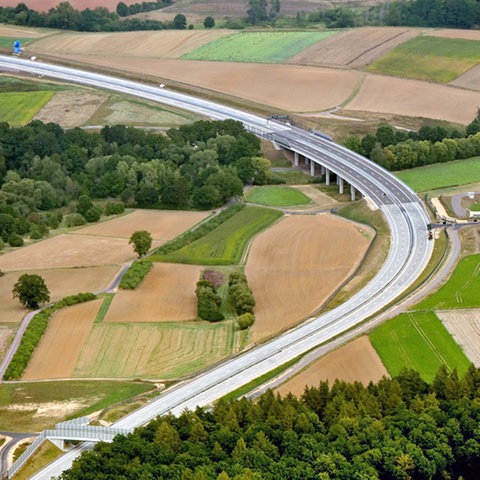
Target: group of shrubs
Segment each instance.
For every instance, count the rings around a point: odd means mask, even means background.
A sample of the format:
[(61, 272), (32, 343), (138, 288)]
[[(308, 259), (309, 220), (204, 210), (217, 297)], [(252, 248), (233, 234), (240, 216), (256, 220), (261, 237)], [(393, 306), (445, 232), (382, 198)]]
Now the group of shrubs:
[(220, 309), (221, 308), (222, 300), (213, 283), (205, 279), (201, 279), (197, 283), (195, 292), (197, 297), (197, 314), (199, 318), (212, 322), (217, 322), (223, 320), (224, 316)]
[(134, 290), (138, 287), (145, 277), (148, 274), (152, 267), (152, 262), (148, 260), (138, 260), (133, 262), (120, 281), (119, 288), (123, 289)]
[(4, 380), (16, 380), (21, 377), (29, 361), (31, 356), (39, 342), (44, 332), (53, 313), (58, 310), (65, 307), (89, 301), (97, 298), (95, 294), (88, 292), (65, 297), (54, 304), (46, 308), (34, 316), (26, 329), (19, 346), (10, 363), (4, 375)]

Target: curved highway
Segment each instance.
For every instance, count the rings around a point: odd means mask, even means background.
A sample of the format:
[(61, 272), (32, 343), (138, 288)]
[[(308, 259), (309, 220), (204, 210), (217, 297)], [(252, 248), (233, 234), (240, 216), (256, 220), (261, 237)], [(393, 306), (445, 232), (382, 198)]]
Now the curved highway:
[[(414, 192), (388, 172), (368, 160), (331, 141), (297, 128), (194, 97), (130, 81), (68, 68), (0, 56), (0, 68), (22, 71), (125, 93), (196, 112), (211, 118), (220, 119), (232, 118), (240, 121), (252, 132), (268, 138), (307, 157), (312, 161), (329, 169), (339, 175), (372, 201), (383, 213), (391, 231), (391, 247), (385, 264), (367, 286), (339, 307), (313, 319), (269, 342), (227, 361), (205, 373), (167, 390), (147, 405), (133, 412), (115, 423), (114, 427), (133, 428), (146, 423), (157, 415), (169, 412), (179, 414), (186, 408), (193, 409), (197, 406), (207, 405), (229, 392), (286, 362), (342, 333), (368, 318), (395, 299), (415, 281), (428, 262), (433, 246), (427, 237), (427, 226), (429, 219), (421, 202)], [(32, 478), (46, 479), (54, 475), (59, 475), (84, 448), (89, 448), (89, 444), (83, 444), (47, 467)]]

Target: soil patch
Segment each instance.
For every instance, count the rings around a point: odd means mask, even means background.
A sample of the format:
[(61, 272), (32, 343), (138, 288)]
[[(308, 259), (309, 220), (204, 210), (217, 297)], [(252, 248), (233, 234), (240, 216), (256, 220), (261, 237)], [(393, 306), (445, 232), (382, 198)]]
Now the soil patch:
[(325, 210), (340, 206), (340, 202), (339, 202), (326, 194), (322, 192), (317, 188), (313, 186), (307, 185), (301, 185), (297, 186), (293, 186), (311, 199), (316, 205), (309, 207), (301, 207), (302, 210), (324, 209)]
[(306, 385), (315, 387), (319, 385), (320, 381), (328, 380), (331, 386), (336, 379), (345, 381), (351, 383), (359, 381), (366, 385), (371, 381), (376, 383), (384, 376), (389, 377), (388, 373), (370, 342), (367, 336), (362, 336), (342, 347), (326, 355), (318, 361), (282, 385), (276, 390), (283, 396), (290, 392), (294, 395), (298, 396), (302, 395)]
[(174, 238), (199, 222), (208, 216), (210, 212), (169, 211), (147, 210), (137, 210), (127, 215), (122, 216), (109, 221), (90, 225), (77, 230), (72, 233), (80, 235), (96, 235), (129, 239), (132, 233), (138, 230), (145, 230), (149, 231), (153, 239), (162, 243)]
[[(35, 270), (35, 274), (39, 275), (43, 278), (50, 292), (52, 302), (56, 301), (68, 295), (76, 294), (80, 292), (94, 292), (99, 291), (107, 287), (119, 270), (119, 266), (103, 266), (101, 267), (61, 269)], [(23, 272), (10, 272), (0, 278), (0, 322), (20, 322), (23, 317), (28, 311), (19, 303), (18, 299), (13, 299), (12, 292), (13, 286)]]
[(477, 105), (480, 105), (480, 92), (475, 92), (449, 86), (415, 80), (403, 79), (379, 75), (367, 74), (359, 93), (345, 108), (351, 111), (365, 111), (380, 112), (410, 116), (420, 116), (464, 124), (470, 123), (477, 113)]
[(90, 332), (96, 315), (104, 299), (98, 299), (93, 301), (73, 306), (62, 310), (54, 314), (40, 343), (33, 354), (22, 379), (26, 381), (33, 380), (67, 378), (71, 377), (84, 344)]
[(349, 276), (355, 271), (368, 248), (369, 241), (357, 226), (342, 219), (326, 214), (308, 216), (300, 215), (288, 216), (260, 235), (253, 242), (245, 271), (256, 301), (255, 313), (256, 321), (251, 331), (252, 339), (256, 341), (291, 327), (318, 310)]
[(289, 111), (306, 112), (324, 110), (343, 103), (351, 94), (362, 77), (362, 72), (330, 69), (315, 67), (287, 65), (247, 64), (223, 62), (206, 62), (179, 60), (160, 60), (130, 57), (126, 63), (125, 58), (110, 56), (92, 56), (72, 54), (73, 55), (54, 55), (57, 57), (82, 64), (101, 66), (117, 71), (129, 72), (162, 80), (168, 85), (169, 80), (199, 87), (229, 95), (261, 104)]
[(196, 303), (195, 288), (203, 267), (194, 265), (166, 264), (155, 264), (150, 272), (137, 290), (119, 290), (116, 294), (105, 317), (104, 322), (157, 322), (191, 320), (196, 317)]
[(440, 311), (435, 312), (455, 340), (460, 346), (470, 361), (478, 368), (480, 367), (480, 309), (468, 309), (462, 310), (454, 309), (456, 310)]
[(43, 121), (44, 123), (55, 122), (65, 128), (72, 128), (82, 125), (90, 119), (91, 117), (109, 96), (99, 91), (95, 92), (82, 91), (77, 90), (58, 91), (49, 102), (35, 115), (34, 119)]
[(365, 66), (397, 46), (421, 33), (419, 29), (394, 28), (390, 27), (364, 27), (347, 30), (315, 44), (291, 58), (288, 63), (298, 64), (344, 66), (352, 68), (356, 68)]

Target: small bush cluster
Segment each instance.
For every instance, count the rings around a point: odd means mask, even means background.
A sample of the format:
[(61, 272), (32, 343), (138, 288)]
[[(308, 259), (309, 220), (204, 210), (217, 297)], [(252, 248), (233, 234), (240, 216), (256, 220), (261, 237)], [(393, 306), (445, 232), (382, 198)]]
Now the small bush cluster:
[(119, 285), (119, 288), (124, 289), (135, 290), (140, 284), (152, 268), (152, 262), (147, 260), (138, 260), (133, 262), (129, 269), (125, 273)]
[(107, 216), (124, 213), (125, 209), (124, 204), (121, 202), (110, 202), (106, 204), (104, 212)]
[(237, 271), (238, 272), (232, 272), (229, 277), (229, 293), (232, 303), (237, 314), (241, 315), (245, 313), (252, 313), (255, 305), (255, 301), (251, 289), (249, 288), (245, 274)]
[(243, 204), (237, 204), (227, 208), (217, 215), (206, 222), (204, 224), (193, 230), (186, 232), (175, 239), (163, 245), (156, 250), (155, 254), (165, 255), (184, 247), (203, 237), (233, 216), (246, 206)]
[(4, 375), (4, 380), (16, 380), (21, 377), (29, 361), (31, 356), (39, 342), (47, 326), (52, 314), (57, 310), (62, 308), (92, 300), (96, 298), (95, 294), (87, 292), (66, 297), (57, 302), (53, 305), (44, 309), (33, 317), (22, 338), (20, 344), (9, 365)]
[(237, 318), (237, 324), (240, 330), (244, 330), (248, 328), (254, 324), (255, 320), (255, 318), (253, 314), (248, 312), (241, 315)]
[(197, 314), (199, 318), (212, 322), (220, 321), (224, 319), (224, 316), (220, 310), (221, 304), (221, 298), (218, 294), (216, 289), (213, 284), (207, 280), (201, 279), (203, 280), (198, 281), (195, 293), (197, 297)]

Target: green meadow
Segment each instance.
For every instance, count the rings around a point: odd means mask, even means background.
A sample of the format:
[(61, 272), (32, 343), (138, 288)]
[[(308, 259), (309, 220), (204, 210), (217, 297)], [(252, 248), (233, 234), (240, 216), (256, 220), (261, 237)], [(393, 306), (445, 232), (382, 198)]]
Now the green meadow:
[(395, 76), (412, 78), (443, 83), (448, 83), (480, 62), (480, 41), (434, 37), (430, 36), (419, 36), (400, 45), (371, 64), (367, 69), (371, 72)]
[(50, 91), (35, 91), (31, 92), (10, 92), (0, 93), (0, 122), (6, 122), (13, 126), (23, 125), (29, 122), (33, 117), (52, 97), (54, 92)]
[(260, 63), (282, 63), (306, 48), (336, 33), (334, 30), (327, 32), (244, 32), (235, 34), (215, 40), (184, 55), (183, 59), (191, 60), (245, 62)]
[(480, 182), (480, 157), (473, 157), (473, 158), (462, 160), (457, 160), (450, 162), (431, 165), (404, 170), (394, 173), (397, 177), (408, 185), (417, 192), (421, 192), (459, 185), (463, 185), (471, 183)]
[(266, 206), (279, 207), (301, 205), (305, 205), (311, 202), (309, 198), (297, 189), (290, 187), (281, 187), (255, 186), (246, 195), (245, 200), (248, 202)]
[(221, 265), (238, 264), (241, 260), (245, 248), (250, 239), (256, 234), (269, 226), (282, 216), (281, 212), (261, 207), (250, 206), (241, 210), (214, 230), (198, 240), (178, 250), (166, 255), (157, 255), (150, 257), (155, 261), (159, 261), (205, 265)]
[(457, 368), (459, 375), (463, 375), (471, 364), (461, 349), (441, 322), (433, 312), (411, 312), (402, 314), (380, 326), (370, 334), (370, 339), (390, 375), (395, 376), (399, 374), (403, 368), (409, 368), (417, 370), (425, 381), (431, 382), (442, 365), (446, 365), (450, 369)]

